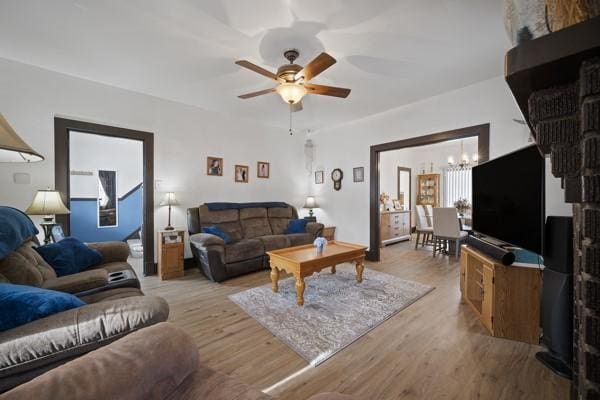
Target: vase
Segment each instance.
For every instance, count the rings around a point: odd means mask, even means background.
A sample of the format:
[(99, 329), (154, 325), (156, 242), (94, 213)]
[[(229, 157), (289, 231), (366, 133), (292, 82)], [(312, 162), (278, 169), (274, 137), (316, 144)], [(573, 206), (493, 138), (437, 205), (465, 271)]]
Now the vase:
[(325, 246), (324, 242), (319, 244), (317, 244), (316, 247), (317, 254), (320, 255), (323, 253)]
[(526, 41), (534, 39), (549, 33), (549, 31), (546, 20), (546, 0), (505, 0), (505, 27), (512, 44), (516, 46)]

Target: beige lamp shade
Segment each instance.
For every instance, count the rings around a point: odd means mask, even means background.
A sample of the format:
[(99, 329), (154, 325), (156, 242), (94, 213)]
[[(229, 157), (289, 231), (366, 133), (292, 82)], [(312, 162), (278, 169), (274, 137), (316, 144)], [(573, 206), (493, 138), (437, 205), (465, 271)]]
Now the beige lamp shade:
[(319, 208), (318, 204), (317, 204), (314, 196), (307, 196), (305, 203), (303, 207), (303, 208), (310, 209)]
[(179, 203), (175, 196), (176, 195), (172, 192), (167, 192), (169, 193), (166, 193), (164, 198), (160, 204), (160, 206), (166, 206), (179, 205)]
[(58, 191), (47, 189), (49, 190), (38, 190), (31, 204), (25, 212), (30, 215), (44, 215), (46, 216), (60, 214), (69, 214), (70, 212), (68, 208), (64, 204)]
[(35, 151), (26, 143), (22, 140), (8, 123), (0, 112), (0, 162), (35, 162), (44, 160), (44, 157)]

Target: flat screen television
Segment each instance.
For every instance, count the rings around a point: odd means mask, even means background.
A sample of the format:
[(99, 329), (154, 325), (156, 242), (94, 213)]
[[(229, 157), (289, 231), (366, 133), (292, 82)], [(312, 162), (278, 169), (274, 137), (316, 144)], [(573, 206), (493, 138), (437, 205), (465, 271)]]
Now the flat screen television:
[(533, 145), (480, 164), (472, 169), (472, 189), (473, 201), (472, 208), (473, 232), (494, 238), (506, 243), (540, 254), (542, 253), (545, 212), (545, 161), (536, 146)]

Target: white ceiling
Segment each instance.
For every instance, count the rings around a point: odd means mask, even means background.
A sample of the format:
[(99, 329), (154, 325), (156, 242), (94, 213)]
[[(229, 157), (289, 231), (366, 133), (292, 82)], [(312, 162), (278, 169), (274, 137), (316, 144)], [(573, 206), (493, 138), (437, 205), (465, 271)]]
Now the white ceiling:
[(245, 59), (274, 70), (286, 61), (281, 54), (286, 48), (298, 48), (301, 54), (297, 63), (303, 65), (325, 50), (339, 61), (312, 82), (351, 88), (352, 92), (347, 99), (310, 95), (304, 100), (304, 111), (294, 114), (294, 128), (314, 130), (358, 119), (502, 74), (504, 53), (509, 47), (502, 21), (502, 0), (205, 0), (1, 0), (0, 5), (0, 57), (15, 60), (72, 75), (276, 126), (287, 127), (289, 118), (287, 106), (276, 93), (242, 101), (237, 95), (273, 86), (273, 81), (233, 64), (236, 59)]

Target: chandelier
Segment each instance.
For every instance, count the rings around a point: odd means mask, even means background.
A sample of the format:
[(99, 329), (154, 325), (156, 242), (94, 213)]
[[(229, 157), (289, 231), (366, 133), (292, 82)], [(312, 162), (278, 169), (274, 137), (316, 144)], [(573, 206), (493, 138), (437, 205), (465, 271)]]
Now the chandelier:
[(477, 165), (478, 161), (478, 154), (474, 153), (470, 159), (469, 156), (464, 150), (463, 140), (461, 140), (460, 161), (456, 162), (453, 155), (448, 155), (448, 164), (450, 168), (456, 168), (460, 169), (465, 168), (473, 164)]

